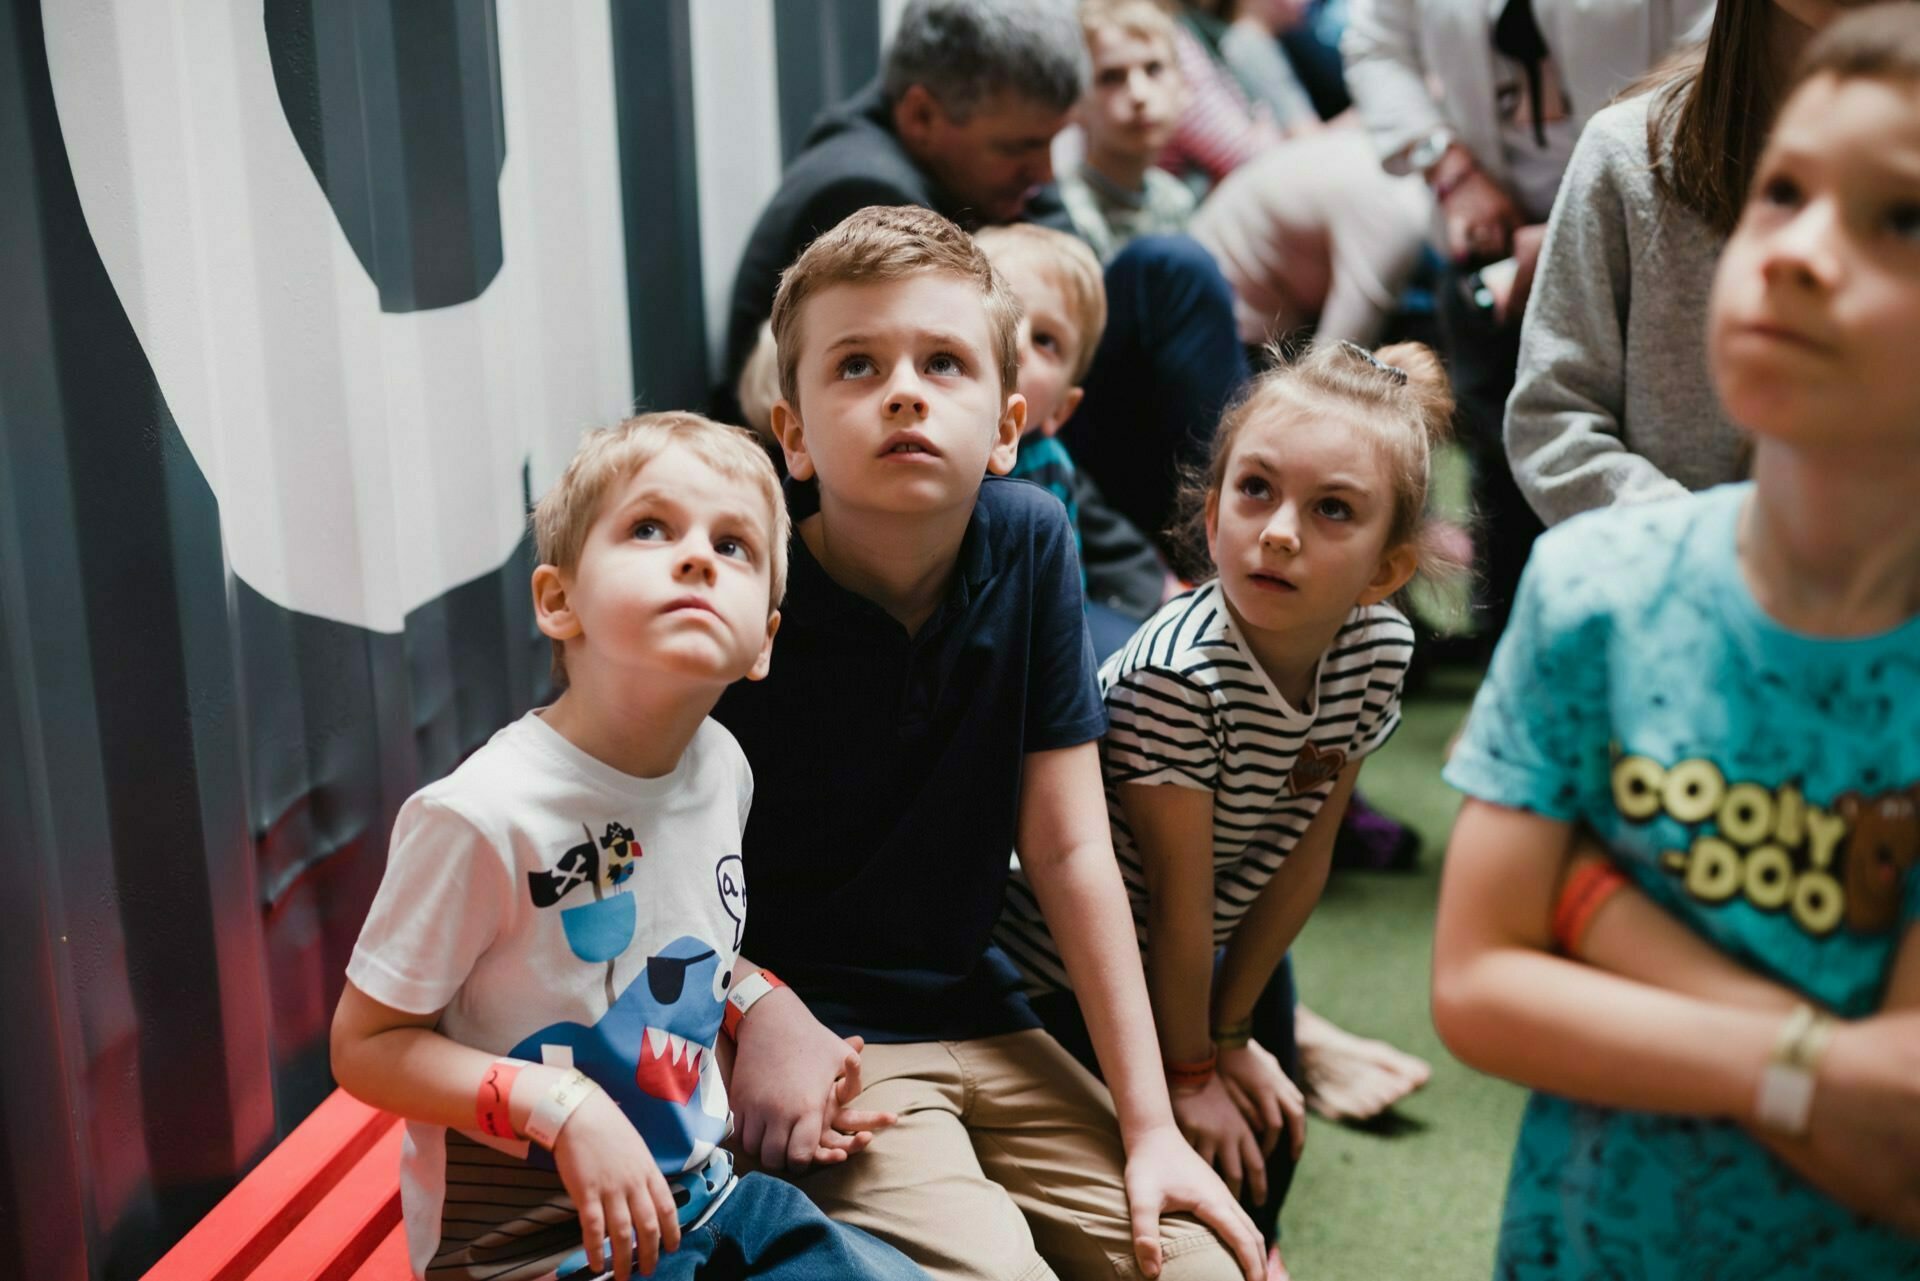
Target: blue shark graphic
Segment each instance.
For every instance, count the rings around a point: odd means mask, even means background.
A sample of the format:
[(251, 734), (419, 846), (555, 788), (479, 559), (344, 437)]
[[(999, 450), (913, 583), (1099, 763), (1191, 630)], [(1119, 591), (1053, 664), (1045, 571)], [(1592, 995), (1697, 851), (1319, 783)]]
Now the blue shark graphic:
[[(633, 1122), (663, 1173), (669, 1176), (704, 1162), (725, 1135), (728, 1119), (724, 1105), (717, 1116), (706, 1109), (702, 1082), (722, 1019), (723, 999), (715, 994), (720, 958), (714, 945), (683, 935), (653, 955), (604, 1016), (592, 1027), (570, 1022), (553, 1023), (524, 1039), (511, 1052), (516, 1057), (542, 1062), (547, 1046), (569, 1050), (573, 1064), (608, 1092)], [(531, 1162), (551, 1165), (551, 1156), (535, 1148), (528, 1154)]]

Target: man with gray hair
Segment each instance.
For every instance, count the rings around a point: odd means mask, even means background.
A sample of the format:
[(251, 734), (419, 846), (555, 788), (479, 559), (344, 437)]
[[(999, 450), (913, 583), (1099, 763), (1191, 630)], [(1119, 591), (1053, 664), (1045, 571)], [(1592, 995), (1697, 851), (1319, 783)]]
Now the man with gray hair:
[(769, 313), (780, 274), (818, 234), (869, 204), (927, 206), (966, 228), (1024, 218), (1071, 230), (1052, 183), (1050, 145), (1088, 82), (1088, 60), (1071, 0), (914, 0), (902, 16), (879, 80), (818, 117), (750, 236), (736, 279), (729, 319), (725, 385), (733, 385)]

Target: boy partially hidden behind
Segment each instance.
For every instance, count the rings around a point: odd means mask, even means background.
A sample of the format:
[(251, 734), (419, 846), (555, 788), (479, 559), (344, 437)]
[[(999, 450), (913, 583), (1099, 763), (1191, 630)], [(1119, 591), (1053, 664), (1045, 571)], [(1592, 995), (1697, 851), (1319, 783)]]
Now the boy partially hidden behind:
[(1057, 435), (1084, 397), (1083, 385), (1106, 321), (1106, 296), (1099, 263), (1083, 240), (1069, 234), (1030, 223), (981, 228), (974, 237), (1023, 310), (1019, 330), (1019, 391), (1027, 403), (1025, 423), (1010, 476), (1040, 484), (1063, 502), (1080, 546), (1073, 481), (1076, 467)]
[[(788, 984), (742, 1020), (734, 1092), (744, 1151), (770, 1169), (815, 1169), (802, 1186), (830, 1214), (873, 1230), (941, 1278), (1111, 1277), (1257, 1277), (1259, 1234), (1175, 1128), (1104, 809), (1096, 743), (1106, 725), (1082, 615), (1077, 559), (1062, 507), (1036, 487), (1005, 481), (1027, 413), (1015, 386), (1020, 307), (969, 236), (935, 213), (906, 207), (864, 209), (817, 239), (784, 275), (773, 311), (782, 393), (772, 420), (792, 476), (787, 494), (798, 535), (776, 676), (729, 692), (716, 712), (757, 767), (761, 790), (744, 846), (756, 900), (746, 950)], [(1037, 1025), (1007, 959), (989, 945), (1012, 849), (1017, 847), (1084, 1000), (1111, 1096)], [(850, 1036), (866, 1039), (857, 1108), (899, 1116), (857, 1160), (818, 1169), (814, 1158)], [(1160, 1214), (1191, 1209), (1232, 1247), (1192, 1220)]]
[[(784, 587), (789, 527), (771, 463), (746, 434), (689, 414), (652, 414), (591, 435), (533, 515), (540, 563), (531, 580), (538, 624), (553, 641), (560, 698), (501, 730), (453, 773), (413, 796), (397, 818), (387, 872), (351, 961), (332, 1036), (333, 1070), (343, 1089), (409, 1119), (400, 1175), (411, 1265), (415, 1276), (508, 1281), (598, 1272), (610, 1259), (613, 1276), (918, 1279), (922, 1273), (887, 1245), (830, 1221), (789, 1185), (759, 1174), (736, 1178), (723, 1142), (731, 1122), (715, 1041), (766, 986), (737, 954), (746, 901), (738, 851), (754, 781), (737, 743), (707, 714), (729, 683), (766, 676)], [(818, 1162), (844, 1161), (890, 1119), (844, 1109), (859, 1083), (857, 1046), (842, 1042), (827, 1111), (836, 1126), (806, 1152)]]
[[(1086, 555), (1078, 469), (1058, 434), (1084, 398), (1084, 383), (1106, 322), (1106, 294), (1099, 262), (1085, 242), (1073, 235), (1031, 223), (981, 228), (974, 237), (1023, 309), (1019, 333), (1019, 391), (1027, 403), (1027, 418), (1010, 476), (1039, 484), (1063, 502), (1085, 570)], [(1090, 587), (1084, 609), (1097, 662), (1123, 646), (1148, 614), (1136, 608), (1122, 609), (1094, 596), (1087, 575), (1082, 580)], [(1147, 542), (1121, 518), (1109, 513), (1109, 537), (1131, 535), (1144, 552)], [(1171, 584), (1171, 576), (1160, 570), (1161, 582)], [(1090, 510), (1091, 520), (1099, 519), (1096, 507)], [(1158, 559), (1145, 551), (1156, 570)]]

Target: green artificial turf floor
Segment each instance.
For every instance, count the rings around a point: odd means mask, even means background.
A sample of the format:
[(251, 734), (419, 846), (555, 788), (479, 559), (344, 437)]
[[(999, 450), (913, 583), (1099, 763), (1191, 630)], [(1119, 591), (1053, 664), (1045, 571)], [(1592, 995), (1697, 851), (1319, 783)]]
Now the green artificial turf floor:
[(1306, 1150), (1282, 1217), (1284, 1254), (1299, 1281), (1466, 1281), (1490, 1276), (1502, 1191), (1525, 1092), (1477, 1073), (1452, 1060), (1431, 1028), (1428, 997), (1433, 916), (1444, 844), (1459, 798), (1438, 777), (1444, 745), (1464, 719), (1478, 672), (1442, 668), (1405, 703), (1403, 726), (1362, 771), (1360, 789), (1376, 807), (1415, 827), (1424, 839), (1417, 871), (1406, 873), (1337, 872), (1293, 951), (1301, 999), (1343, 1027), (1388, 1041), (1428, 1059), (1434, 1070), (1430, 1083), (1368, 1131), (1310, 1119)]

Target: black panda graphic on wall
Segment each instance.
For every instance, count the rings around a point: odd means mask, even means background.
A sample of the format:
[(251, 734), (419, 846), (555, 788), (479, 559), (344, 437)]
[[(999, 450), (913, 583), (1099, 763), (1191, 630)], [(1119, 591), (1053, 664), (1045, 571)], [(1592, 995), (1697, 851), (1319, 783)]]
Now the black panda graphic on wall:
[[(224, 548), (235, 576), (282, 608), (387, 634), (403, 631), (409, 612), (501, 567), (522, 543), (527, 499), (557, 476), (583, 428), (623, 417), (633, 398), (615, 82), (609, 49), (612, 18), (603, 6), (542, 6), (526, 0), (276, 0), (156, 6), (131, 0), (65, 0), (45, 13), (52, 85), (84, 220), (170, 413), (219, 503)], [(103, 38), (116, 50), (199, 48), (231, 56), (101, 58)]]
[(498, 182), (507, 154), (499, 72), (498, 17), (493, 0), (357, 0), (350, 4), (294, 0), (264, 0), (263, 18), (274, 81), (291, 132), (361, 265), (378, 288), (382, 311), (404, 312), (450, 306), (476, 299), (501, 269), (502, 239)]

